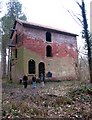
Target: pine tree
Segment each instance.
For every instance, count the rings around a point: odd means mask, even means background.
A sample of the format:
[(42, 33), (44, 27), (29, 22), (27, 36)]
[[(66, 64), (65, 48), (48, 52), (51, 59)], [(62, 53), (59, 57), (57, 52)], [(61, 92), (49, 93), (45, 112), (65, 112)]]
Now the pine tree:
[(19, 4), (21, 3), (17, 1), (19, 0), (11, 0), (6, 4), (7, 6), (7, 14), (4, 15), (1, 19), (2, 28), (3, 32), (2, 39), (2, 65), (3, 71), (2, 69), (3, 74), (3, 78), (6, 74), (6, 51), (8, 44), (10, 40), (10, 29), (13, 25), (16, 18), (23, 19), (21, 20), (26, 20), (27, 19), (24, 13), (22, 13), (22, 4)]

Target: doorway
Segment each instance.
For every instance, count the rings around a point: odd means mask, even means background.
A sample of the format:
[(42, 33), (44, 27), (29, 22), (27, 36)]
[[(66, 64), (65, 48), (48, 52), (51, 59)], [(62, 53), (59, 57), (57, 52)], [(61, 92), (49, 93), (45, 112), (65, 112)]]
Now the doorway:
[(41, 74), (42, 73), (45, 77), (45, 64), (42, 62), (40, 62), (38, 67), (39, 69), (39, 78)]
[(31, 74), (35, 74), (35, 62), (32, 58), (30, 61), (29, 59), (28, 66), (28, 73)]

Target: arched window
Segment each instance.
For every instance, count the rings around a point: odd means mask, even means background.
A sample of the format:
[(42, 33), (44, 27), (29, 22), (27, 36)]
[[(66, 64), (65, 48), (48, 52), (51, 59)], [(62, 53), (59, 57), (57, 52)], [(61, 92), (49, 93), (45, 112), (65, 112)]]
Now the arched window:
[(46, 48), (46, 56), (48, 57), (52, 57), (52, 48), (49, 44)]
[(28, 70), (29, 74), (35, 74), (35, 62), (32, 58), (30, 61), (29, 59), (28, 66)]
[(50, 32), (46, 32), (46, 41), (51, 42), (51, 33)]

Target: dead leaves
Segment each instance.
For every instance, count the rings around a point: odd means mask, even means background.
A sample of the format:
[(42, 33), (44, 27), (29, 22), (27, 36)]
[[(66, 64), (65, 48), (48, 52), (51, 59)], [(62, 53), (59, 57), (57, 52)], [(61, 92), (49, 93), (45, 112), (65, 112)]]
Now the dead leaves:
[(12, 85), (10, 90), (10, 86), (5, 86), (5, 88), (3, 88), (3, 118), (19, 118), (23, 117), (24, 118), (36, 117), (43, 118), (45, 117), (50, 118), (48, 117), (55, 118), (66, 118), (80, 119), (84, 118), (85, 114), (88, 118), (90, 116), (91, 112), (91, 108), (90, 99), (91, 101), (89, 94), (87, 94), (87, 90), (86, 87), (78, 87), (78, 84), (75, 84), (71, 81), (67, 81), (69, 82), (50, 83), (49, 82), (45, 84), (44, 88), (42, 90), (39, 86), (34, 90), (29, 86), (28, 88), (24, 90), (22, 86), (14, 87), (14, 84), (12, 88)]

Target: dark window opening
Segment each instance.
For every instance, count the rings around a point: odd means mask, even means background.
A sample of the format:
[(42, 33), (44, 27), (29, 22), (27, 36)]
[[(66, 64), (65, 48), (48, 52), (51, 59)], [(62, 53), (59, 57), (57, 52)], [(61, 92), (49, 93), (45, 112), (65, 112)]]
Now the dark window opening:
[(46, 32), (46, 41), (51, 42), (51, 33), (50, 32)]
[(16, 33), (16, 45), (18, 42), (18, 35)]
[(51, 46), (48, 45), (46, 48), (46, 56), (48, 57), (52, 57), (52, 50)]
[(46, 75), (46, 77), (52, 77), (52, 73), (50, 72), (49, 71)]
[(31, 59), (28, 63), (28, 70), (29, 74), (35, 74), (35, 61)]
[(17, 49), (15, 49), (15, 58), (17, 58)]
[(75, 63), (75, 67), (78, 67), (78, 65), (79, 64)]

